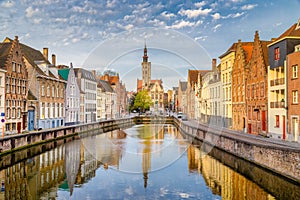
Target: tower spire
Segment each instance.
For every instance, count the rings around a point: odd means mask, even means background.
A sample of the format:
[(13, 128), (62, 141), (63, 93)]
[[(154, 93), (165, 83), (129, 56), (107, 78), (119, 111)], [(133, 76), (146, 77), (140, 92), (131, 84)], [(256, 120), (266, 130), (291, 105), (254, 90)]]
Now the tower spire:
[(144, 51), (143, 62), (148, 62), (147, 49), (146, 44), (146, 40), (145, 38), (144, 47)]

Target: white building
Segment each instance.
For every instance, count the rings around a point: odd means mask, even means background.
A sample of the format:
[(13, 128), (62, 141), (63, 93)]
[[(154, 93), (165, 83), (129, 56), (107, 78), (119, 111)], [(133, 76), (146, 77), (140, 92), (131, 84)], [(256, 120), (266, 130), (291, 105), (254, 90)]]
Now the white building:
[(67, 81), (65, 93), (65, 106), (66, 104), (65, 111), (65, 124), (67, 125), (71, 125), (80, 123), (80, 90), (76, 80), (74, 69), (71, 62), (70, 67), (71, 68), (59, 69), (58, 71), (59, 75), (65, 80)]
[(117, 100), (117, 96), (116, 92), (112, 89), (111, 85), (106, 81), (102, 80), (98, 80), (97, 95), (97, 120), (99, 121), (103, 119), (112, 119), (116, 118), (117, 112), (117, 103), (116, 105)]
[(81, 91), (84, 93), (84, 99), (80, 99), (84, 101), (83, 110), (80, 111), (82, 116), (83, 121), (80, 122), (87, 123), (96, 122), (97, 118), (97, 82), (95, 77), (95, 73), (94, 75), (93, 72), (80, 68), (74, 68), (76, 79), (77, 77), (77, 82)]

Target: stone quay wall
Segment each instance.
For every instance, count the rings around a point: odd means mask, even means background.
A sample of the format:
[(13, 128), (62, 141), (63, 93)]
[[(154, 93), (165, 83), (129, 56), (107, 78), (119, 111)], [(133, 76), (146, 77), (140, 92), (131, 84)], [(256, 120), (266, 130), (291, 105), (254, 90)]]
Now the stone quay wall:
[(178, 127), (182, 133), (187, 135), (191, 138), (198, 140), (211, 146), (211, 151), (214, 147), (222, 150), (262, 167), (281, 175), (289, 179), (300, 183), (300, 144), (295, 142), (289, 142), (271, 139), (242, 133), (218, 127), (209, 126), (204, 124), (185, 122), (174, 118), (174, 125)]
[(107, 120), (99, 122), (83, 124), (76, 125), (72, 126), (68, 126), (38, 131), (23, 134), (19, 134), (5, 137), (0, 139), (0, 155), (1, 155), (22, 149), (23, 148), (48, 142), (78, 135), (82, 136), (89, 134), (91, 130), (96, 130), (100, 133), (106, 132), (111, 130), (122, 129), (130, 127), (134, 125), (134, 122), (132, 118), (125, 118), (123, 119)]

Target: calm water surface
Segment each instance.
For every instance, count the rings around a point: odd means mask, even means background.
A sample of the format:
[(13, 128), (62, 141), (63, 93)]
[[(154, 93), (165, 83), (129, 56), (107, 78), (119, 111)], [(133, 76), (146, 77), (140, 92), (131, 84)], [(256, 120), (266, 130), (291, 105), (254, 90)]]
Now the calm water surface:
[(2, 186), (0, 199), (107, 199), (269, 199), (297, 199), (299, 194), (299, 185), (290, 183), (260, 169), (221, 152), (212, 151), (211, 153), (223, 160), (226, 165), (202, 151), (203, 147), (192, 145), (180, 135), (176, 128), (170, 125), (139, 125), (123, 131), (119, 130), (84, 138), (63, 144), (32, 158), (21, 161), (14, 165), (1, 170), (0, 175)]

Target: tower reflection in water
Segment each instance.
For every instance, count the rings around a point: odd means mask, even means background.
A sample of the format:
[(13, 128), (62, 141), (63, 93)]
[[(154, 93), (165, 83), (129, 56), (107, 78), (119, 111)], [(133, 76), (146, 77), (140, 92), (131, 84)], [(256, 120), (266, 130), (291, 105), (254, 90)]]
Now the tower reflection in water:
[[(144, 126), (134, 139), (121, 130), (114, 131), (103, 134), (77, 140), (59, 146), (51, 150), (29, 159), (19, 162), (14, 165), (0, 171), (0, 176), (3, 187), (0, 193), (0, 200), (5, 199), (56, 199), (58, 195), (59, 190), (67, 191), (67, 195), (74, 196), (74, 188), (79, 188), (96, 176), (96, 170), (100, 168), (99, 172), (108, 171), (110, 167), (116, 169), (122, 168), (123, 162), (127, 155), (126, 149), (135, 145), (135, 150), (139, 153), (138, 164), (141, 179), (140, 183), (144, 188), (154, 186), (148, 181), (154, 177), (148, 176), (152, 169), (157, 167), (157, 158), (164, 158), (160, 149), (175, 137), (177, 144), (172, 147), (172, 153), (177, 148), (176, 153), (180, 155), (188, 148), (186, 152), (188, 169), (190, 174), (198, 174), (202, 176), (206, 184), (211, 190), (213, 194), (221, 196), (224, 199), (236, 200), (243, 199), (263, 199), (269, 200), (276, 199), (255, 182), (246, 178), (209, 155), (204, 154), (200, 149), (192, 145), (188, 145), (176, 128), (170, 125), (161, 127), (157, 126)], [(286, 185), (289, 191), (293, 191), (297, 186), (291, 186), (283, 181), (280, 185)], [(186, 173), (182, 171), (174, 171), (174, 173)], [(105, 191), (111, 189), (105, 187)], [(278, 193), (283, 193), (283, 191), (278, 191)], [(133, 141), (137, 143), (129, 143)], [(274, 196), (278, 196), (276, 192)]]

